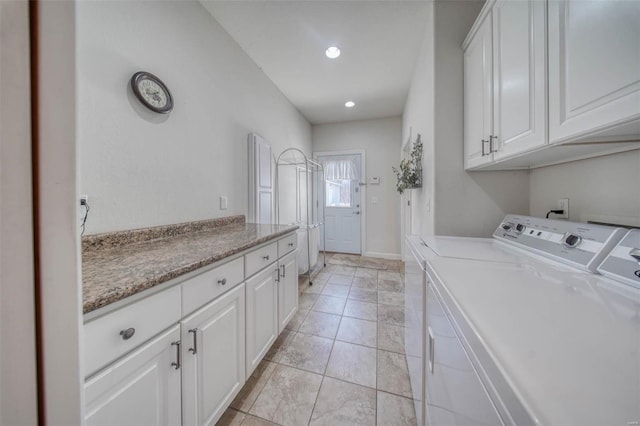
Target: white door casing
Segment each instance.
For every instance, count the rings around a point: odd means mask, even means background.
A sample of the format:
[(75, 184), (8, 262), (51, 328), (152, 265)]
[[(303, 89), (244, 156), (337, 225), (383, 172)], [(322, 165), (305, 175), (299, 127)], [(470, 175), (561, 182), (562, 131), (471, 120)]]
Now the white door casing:
[(249, 213), (248, 218), (249, 222), (254, 223), (270, 224), (273, 223), (274, 190), (273, 177), (273, 163), (271, 145), (262, 137), (254, 133), (250, 133), (248, 137), (248, 141), (249, 163), (248, 167), (249, 173)]
[[(363, 153), (358, 152), (330, 153), (316, 153), (317, 159), (322, 163), (333, 160), (340, 160), (353, 161), (360, 179), (347, 181), (333, 181), (325, 180), (325, 184), (319, 192), (319, 202), (325, 203), (323, 221), (325, 234), (325, 251), (344, 253), (361, 254), (364, 245), (362, 241), (363, 232), (362, 227), (364, 220), (364, 203), (362, 202), (361, 191), (364, 187), (359, 184), (366, 180), (363, 171)], [(333, 195), (331, 202), (327, 203), (327, 197)]]

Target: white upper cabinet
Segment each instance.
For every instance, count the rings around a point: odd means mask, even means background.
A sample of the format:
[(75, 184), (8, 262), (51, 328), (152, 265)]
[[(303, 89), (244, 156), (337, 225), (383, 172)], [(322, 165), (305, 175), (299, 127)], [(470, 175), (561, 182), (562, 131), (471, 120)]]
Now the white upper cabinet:
[(484, 9), (466, 41), (464, 54), (465, 168), (471, 169), (542, 146), (546, 143), (545, 36), (545, 3), (538, 1), (512, 1), (500, 0)]
[(638, 140), (640, 113), (640, 2), (636, 1), (549, 1), (549, 135), (551, 143), (580, 139), (597, 132), (596, 140)]
[(546, 133), (545, 38), (545, 3), (541, 1), (516, 1), (500, 0), (495, 3), (492, 9), (493, 37), (493, 113), (493, 147), (495, 160), (511, 156), (544, 145), (546, 141)]
[(492, 131), (493, 86), (492, 65), (492, 36), (491, 15), (487, 14), (479, 25), (475, 34), (467, 46), (464, 53), (464, 143), (465, 161), (465, 169), (476, 167), (493, 161), (490, 146), (489, 137)]

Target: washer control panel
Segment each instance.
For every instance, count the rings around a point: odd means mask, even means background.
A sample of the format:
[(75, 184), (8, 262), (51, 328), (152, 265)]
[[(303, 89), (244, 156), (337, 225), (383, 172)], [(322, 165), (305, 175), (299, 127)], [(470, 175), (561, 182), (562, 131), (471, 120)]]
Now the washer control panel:
[(607, 256), (602, 264), (598, 267), (598, 271), (604, 275), (609, 276), (617, 280), (631, 285), (640, 289), (640, 229), (635, 229), (629, 231), (624, 237)]
[(503, 241), (571, 265), (594, 272), (607, 254), (621, 239), (626, 231), (621, 228), (557, 220), (515, 215), (507, 215), (495, 231), (493, 237)]

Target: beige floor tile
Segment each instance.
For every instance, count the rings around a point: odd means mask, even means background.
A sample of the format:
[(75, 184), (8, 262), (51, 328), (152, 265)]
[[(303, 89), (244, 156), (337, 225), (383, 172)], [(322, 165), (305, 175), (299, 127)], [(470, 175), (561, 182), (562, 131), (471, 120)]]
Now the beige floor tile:
[(316, 294), (320, 294), (326, 284), (323, 282), (316, 282), (314, 279), (313, 285), (309, 285), (309, 286), (305, 288), (304, 293)]
[(298, 331), (305, 333), (328, 338), (334, 339), (340, 323), (341, 316), (339, 315), (330, 314), (321, 312), (311, 311), (306, 318), (300, 327)]
[(343, 317), (335, 339), (348, 342), (372, 347), (376, 347), (377, 337), (377, 322), (347, 317)]
[(245, 412), (248, 412), (271, 375), (275, 369), (277, 364), (263, 360), (256, 368), (231, 404), (232, 408)]
[(314, 286), (318, 284), (326, 284), (331, 275), (330, 271), (329, 273), (326, 269), (311, 278)]
[(362, 268), (358, 267), (355, 272), (354, 276), (357, 277), (363, 277), (368, 278), (377, 279), (378, 272), (377, 269), (367, 268)]
[(405, 294), (396, 292), (388, 291), (378, 291), (378, 302), (384, 304), (403, 306), (405, 305)]
[(318, 311), (322, 312), (335, 314), (342, 315), (345, 306), (346, 300), (343, 298), (336, 298), (336, 297), (320, 295), (317, 299), (312, 308), (313, 311)]
[(404, 285), (402, 281), (398, 280), (378, 279), (378, 291), (387, 291), (391, 292), (404, 293)]
[(317, 298), (319, 296), (316, 294), (306, 292), (299, 296), (299, 309), (304, 311), (305, 310), (309, 310)]
[(376, 349), (339, 341), (336, 341), (333, 347), (325, 375), (369, 387), (375, 388), (376, 384)]
[(349, 275), (339, 274), (336, 273), (331, 275), (327, 282), (327, 284), (339, 285), (344, 286), (350, 286), (353, 279), (353, 275)]
[(393, 305), (380, 304), (379, 302), (378, 307), (378, 321), (394, 325), (400, 326), (404, 326), (405, 317), (404, 308), (405, 307)]
[(346, 298), (349, 292), (349, 286), (332, 284), (330, 280), (329, 282), (324, 288), (321, 293), (324, 295), (338, 297)]
[(341, 265), (331, 264), (327, 266), (326, 270), (332, 274), (335, 274), (348, 275), (352, 277), (354, 276), (356, 269), (356, 267)]
[(364, 277), (354, 277), (353, 281), (352, 282), (352, 287), (360, 288), (364, 288), (373, 290), (377, 290), (378, 284), (377, 285), (377, 280), (376, 278)]
[(378, 279), (389, 280), (402, 281), (402, 277), (400, 273), (398, 272), (393, 271), (389, 270), (380, 270), (382, 271), (378, 271)]
[(250, 415), (246, 415), (246, 416), (241, 424), (243, 426), (280, 426), (275, 423), (266, 420), (255, 416)]
[(216, 426), (238, 426), (242, 424), (242, 422), (245, 418), (246, 414), (240, 412), (232, 408), (228, 408), (221, 417), (216, 424)]
[(270, 421), (286, 426), (289, 425), (296, 426), (308, 424), (318, 394), (322, 379), (320, 375), (297, 369), (278, 365), (250, 410), (249, 413)]
[(344, 316), (376, 321), (378, 319), (377, 312), (377, 304), (375, 303), (366, 302), (350, 299), (348, 299), (343, 314)]
[(363, 288), (352, 287), (349, 293), (348, 298), (358, 300), (376, 303), (377, 301), (377, 291)]
[(386, 426), (390, 425), (397, 426), (417, 426), (417, 421), (415, 415), (415, 410), (413, 400), (379, 391), (377, 393), (377, 425), (382, 426)]
[(297, 331), (309, 312), (308, 310), (303, 311), (299, 310), (298, 310), (291, 319), (285, 327), (287, 329), (293, 331)]
[(333, 344), (333, 340), (317, 336), (310, 335), (302, 333), (298, 333), (279, 351), (275, 361), (282, 364), (301, 369), (323, 374), (327, 365)]
[(377, 389), (398, 395), (404, 396), (412, 399), (412, 395), (408, 370), (405, 356), (401, 354), (386, 351), (382, 350), (378, 350), (377, 357), (378, 357), (377, 368)]
[(376, 414), (376, 391), (372, 389), (357, 385), (325, 377), (323, 381), (311, 419), (310, 425), (315, 426), (360, 425), (371, 425), (375, 424)]
[(265, 355), (264, 359), (274, 361), (279, 358), (279, 355), (285, 346), (286, 347), (293, 338), (295, 336), (295, 332), (285, 329), (280, 334), (276, 339), (269, 350)]
[(401, 326), (393, 325), (380, 322), (379, 321), (377, 329), (378, 334), (377, 347), (380, 349), (398, 353), (405, 353), (405, 328)]

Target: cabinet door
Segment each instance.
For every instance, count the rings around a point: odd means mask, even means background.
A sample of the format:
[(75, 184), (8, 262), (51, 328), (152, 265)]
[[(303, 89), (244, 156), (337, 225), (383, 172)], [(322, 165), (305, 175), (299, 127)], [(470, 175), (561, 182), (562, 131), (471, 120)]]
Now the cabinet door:
[(551, 143), (574, 139), (592, 132), (602, 130), (640, 118), (640, 1), (583, 1), (549, 1), (549, 133)]
[(493, 156), (490, 151), (489, 137), (492, 133), (492, 45), (491, 16), (489, 13), (481, 24), (464, 52), (464, 143), (465, 169), (473, 168), (493, 161)]
[(182, 371), (182, 379), (183, 425), (214, 425), (245, 383), (245, 287), (243, 283), (212, 302), (182, 321), (181, 325), (183, 366)]
[(280, 276), (278, 284), (279, 289), (278, 312), (278, 320), (279, 324), (278, 331), (282, 331), (296, 312), (298, 308), (298, 294), (299, 296), (298, 283), (297, 250), (280, 259), (279, 262)]
[(546, 56), (545, 17), (545, 2), (537, 0), (521, 1), (500, 0), (494, 4), (492, 9), (493, 29), (493, 86), (494, 92), (493, 136), (494, 160), (531, 150), (546, 143), (546, 92), (545, 79), (546, 69), (545, 60)]
[[(427, 290), (426, 312), (427, 334), (425, 373), (425, 389), (429, 424), (434, 426), (443, 425), (501, 425), (503, 422), (471, 363), (463, 346), (443, 309), (430, 281)], [(438, 407), (445, 410), (448, 415), (440, 418), (432, 407)]]
[(246, 282), (246, 376), (250, 375), (257, 366), (279, 334), (278, 329), (278, 283), (275, 278), (279, 272), (276, 265), (272, 265)]
[(115, 362), (88, 379), (85, 384), (85, 395), (86, 401), (85, 420), (87, 425), (129, 425), (133, 426), (150, 425), (160, 425), (173, 426), (181, 423), (181, 391), (180, 372), (173, 363), (177, 363), (179, 345), (173, 345), (180, 340), (180, 326), (176, 325), (120, 360)]

